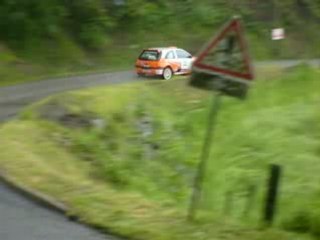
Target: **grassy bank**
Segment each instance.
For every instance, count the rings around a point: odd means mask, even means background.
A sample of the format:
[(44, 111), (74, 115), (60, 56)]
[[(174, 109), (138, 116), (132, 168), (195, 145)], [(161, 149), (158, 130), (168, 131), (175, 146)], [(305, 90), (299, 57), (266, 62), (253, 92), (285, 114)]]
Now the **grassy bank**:
[(124, 49), (120, 46), (109, 47), (98, 52), (96, 51), (91, 53), (85, 50), (70, 39), (65, 39), (58, 43), (51, 43), (42, 42), (32, 47), (27, 48), (27, 50), (13, 51), (4, 45), (0, 43), (0, 50), (1, 54), (0, 59), (0, 87), (12, 85), (51, 78), (65, 77), (67, 76), (87, 74), (102, 72), (118, 71), (132, 69), (135, 57), (139, 54), (140, 49), (125, 47)]
[(277, 78), (272, 81), (261, 79), (254, 85), (247, 101), (243, 102), (228, 98), (223, 99), (223, 108), (220, 114), (213, 152), (207, 172), (204, 196), (198, 221), (194, 223), (186, 223), (185, 216), (191, 185), (201, 146), (211, 94), (190, 88), (186, 84), (186, 79), (178, 79), (171, 81), (153, 81), (113, 87), (94, 89), (63, 94), (49, 98), (26, 109), (21, 119), (4, 125), (0, 130), (0, 166), (18, 180), (65, 202), (84, 221), (123, 235), (140, 239), (309, 239), (308, 235), (297, 235), (279, 230), (257, 230), (261, 225), (261, 213), (269, 163), (277, 163), (284, 167), (276, 224), (278, 228), (317, 235), (320, 215), (318, 204), (319, 198), (319, 180), (320, 116), (318, 110), (320, 100), (319, 87), (319, 71), (304, 67), (273, 75)]

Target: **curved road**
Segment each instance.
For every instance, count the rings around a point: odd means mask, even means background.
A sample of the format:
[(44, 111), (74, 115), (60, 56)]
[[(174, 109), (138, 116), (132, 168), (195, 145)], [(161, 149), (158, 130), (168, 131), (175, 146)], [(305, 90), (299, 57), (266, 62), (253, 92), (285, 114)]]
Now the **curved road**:
[[(13, 192), (0, 183), (0, 240), (93, 240), (112, 239), (111, 237), (99, 234), (81, 225), (68, 221), (65, 217), (38, 206), (28, 200)], [(54, 79), (0, 88), (0, 123), (14, 117), (21, 109), (30, 103), (56, 93), (64, 91), (108, 84), (116, 84), (138, 80), (131, 71), (123, 71), (123, 72), (99, 74), (87, 76)], [(301, 60), (295, 60), (293, 61), (263, 62), (256, 63), (256, 66), (280, 66), (285, 68), (293, 66), (301, 62)], [(309, 64), (320, 67), (320, 60), (310, 60)]]
[(61, 214), (42, 208), (30, 201), (13, 192), (1, 183), (0, 184), (0, 239), (3, 240), (115, 240), (115, 238), (104, 235), (101, 234), (84, 226), (68, 220)]
[[(134, 73), (131, 71), (121, 71), (123, 72), (108, 73), (85, 76), (71, 77), (47, 80), (23, 84), (0, 88), (0, 122), (6, 120), (15, 116), (19, 110), (30, 103), (53, 94), (69, 90), (77, 89), (109, 84), (115, 84), (134, 81), (138, 80)], [(272, 61), (258, 62), (254, 65), (258, 68), (262, 66), (275, 66), (285, 68), (291, 67), (302, 62), (306, 62), (313, 66), (320, 67), (320, 59), (315, 59), (313, 60), (292, 60)]]
[[(70, 221), (63, 216), (57, 213), (41, 207), (16, 193), (12, 191), (0, 182), (0, 240), (112, 240), (116, 238), (100, 234), (82, 225)], [(138, 80), (133, 73), (128, 71), (123, 72), (99, 74), (87, 76), (63, 78), (61, 79), (53, 79), (42, 81), (0, 88), (0, 123), (14, 117), (21, 109), (32, 102), (56, 93), (74, 89), (85, 88), (107, 84), (116, 84)]]
[(84, 88), (108, 84), (114, 84), (128, 82), (138, 80), (132, 71), (124, 71), (122, 72), (110, 73), (98, 74), (86, 76), (81, 76), (46, 80), (42, 81), (35, 82), (0, 88), (0, 122), (8, 119), (14, 117), (18, 113), (20, 109), (29, 104), (35, 101), (51, 95), (57, 93), (69, 90)]

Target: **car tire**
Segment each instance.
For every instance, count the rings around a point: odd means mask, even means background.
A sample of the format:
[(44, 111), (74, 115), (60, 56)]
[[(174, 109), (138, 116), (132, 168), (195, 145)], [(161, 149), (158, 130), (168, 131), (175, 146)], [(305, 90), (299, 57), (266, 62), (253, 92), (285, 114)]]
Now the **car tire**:
[(173, 72), (171, 68), (170, 67), (166, 67), (163, 71), (163, 75), (162, 76), (164, 80), (170, 80), (172, 78), (173, 74)]

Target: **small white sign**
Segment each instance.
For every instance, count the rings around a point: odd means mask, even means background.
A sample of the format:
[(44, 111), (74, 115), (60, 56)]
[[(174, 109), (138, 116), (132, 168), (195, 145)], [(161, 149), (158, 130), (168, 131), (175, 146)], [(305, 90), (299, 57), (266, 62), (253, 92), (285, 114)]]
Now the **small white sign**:
[(281, 40), (285, 38), (285, 30), (282, 28), (275, 28), (277, 29), (272, 29), (272, 40)]

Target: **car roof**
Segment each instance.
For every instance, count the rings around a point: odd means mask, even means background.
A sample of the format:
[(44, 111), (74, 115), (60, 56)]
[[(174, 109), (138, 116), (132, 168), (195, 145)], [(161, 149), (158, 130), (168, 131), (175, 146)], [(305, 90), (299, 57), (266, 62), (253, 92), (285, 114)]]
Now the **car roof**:
[(148, 48), (144, 50), (156, 50), (161, 51), (165, 50), (178, 49), (177, 47), (151, 47), (153, 48)]

